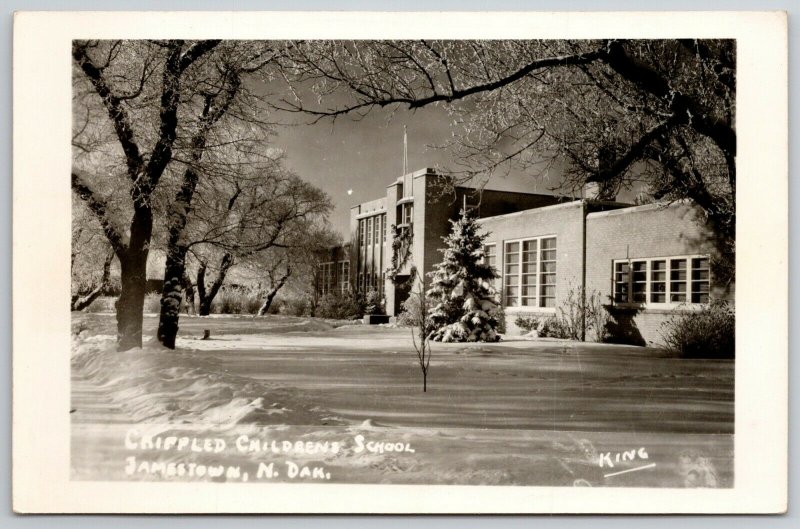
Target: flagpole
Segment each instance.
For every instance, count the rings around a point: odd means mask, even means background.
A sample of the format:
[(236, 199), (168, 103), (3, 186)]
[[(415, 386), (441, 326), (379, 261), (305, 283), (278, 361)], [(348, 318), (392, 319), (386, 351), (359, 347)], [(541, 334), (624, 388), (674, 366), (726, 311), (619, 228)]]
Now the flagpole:
[(403, 175), (406, 175), (408, 171), (408, 165), (407, 142), (407, 127), (408, 126), (404, 125), (403, 150)]

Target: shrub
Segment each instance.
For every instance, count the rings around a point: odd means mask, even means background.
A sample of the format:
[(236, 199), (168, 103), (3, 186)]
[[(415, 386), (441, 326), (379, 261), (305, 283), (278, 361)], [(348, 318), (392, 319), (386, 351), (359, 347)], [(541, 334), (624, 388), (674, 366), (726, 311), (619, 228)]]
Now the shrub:
[(257, 314), (259, 308), (262, 302), (262, 297), (260, 292), (254, 289), (243, 288), (234, 286), (234, 287), (223, 288), (217, 295), (212, 303), (211, 312), (221, 314)]
[(539, 337), (546, 337), (564, 339), (571, 339), (571, 330), (568, 325), (560, 318), (556, 316), (538, 317), (540, 316), (525, 316), (519, 315), (515, 321), (516, 325), (527, 332), (536, 331)]
[(587, 294), (584, 301), (582, 287), (575, 287), (568, 291), (563, 303), (559, 307), (556, 314), (552, 316), (527, 316), (519, 315), (515, 321), (516, 325), (527, 332), (536, 330), (539, 337), (550, 337), (563, 339), (578, 340), (582, 339), (584, 322), (586, 327), (586, 336), (592, 336), (595, 341), (602, 342), (607, 340), (609, 336), (608, 329), (610, 315), (602, 303), (600, 293), (593, 291)]
[(310, 314), (311, 305), (306, 297), (298, 296), (288, 296), (275, 301), (270, 309), (270, 313), (272, 313), (272, 308), (275, 306), (278, 313), (291, 316), (306, 316)]
[[(421, 303), (420, 296), (411, 294), (402, 304), (402, 310), (397, 317), (397, 324), (409, 327), (419, 327), (422, 314), (428, 315), (433, 306), (429, 298), (423, 296), (426, 303), (426, 311), (421, 311)], [(425, 321), (425, 337), (432, 330), (430, 321)]]
[(144, 306), (144, 313), (154, 313), (158, 314), (161, 310), (161, 294), (153, 292), (145, 295)]
[(374, 289), (370, 289), (364, 298), (364, 315), (381, 315), (385, 314), (385, 301), (380, 291)]
[(662, 324), (660, 333), (667, 348), (685, 357), (698, 358), (735, 358), (735, 312), (726, 301), (712, 300), (711, 303), (695, 311), (677, 312), (668, 320)]
[(102, 296), (94, 300), (83, 312), (94, 313), (115, 312), (115, 307), (116, 297)]
[(498, 304), (497, 306), (488, 311), (489, 316), (497, 321), (496, 332), (502, 334), (506, 334), (506, 323), (505, 312), (502, 306)]
[(365, 305), (363, 296), (350, 292), (340, 293), (336, 292), (327, 294), (320, 299), (316, 311), (316, 316), (323, 318), (336, 319), (355, 319), (364, 316)]

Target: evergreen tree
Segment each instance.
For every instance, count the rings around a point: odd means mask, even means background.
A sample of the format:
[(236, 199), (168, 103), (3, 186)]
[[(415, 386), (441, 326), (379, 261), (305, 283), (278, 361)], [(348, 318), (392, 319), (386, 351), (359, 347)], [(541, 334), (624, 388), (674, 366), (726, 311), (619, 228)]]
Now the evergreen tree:
[(494, 290), (491, 285), (491, 280), (497, 277), (496, 271), (490, 266), (483, 263), (484, 255), (483, 243), (488, 235), (480, 233), (480, 226), (475, 219), (462, 210), (459, 219), (451, 222), (453, 231), (444, 239), (447, 246), (443, 250), (443, 259), (429, 274), (432, 278), (431, 287), (426, 293), (434, 305), (430, 315), (432, 330), (429, 338), (434, 341), (451, 342), (478, 341), (491, 342), (500, 340), (497, 331), (498, 321), (494, 316), (498, 307)]

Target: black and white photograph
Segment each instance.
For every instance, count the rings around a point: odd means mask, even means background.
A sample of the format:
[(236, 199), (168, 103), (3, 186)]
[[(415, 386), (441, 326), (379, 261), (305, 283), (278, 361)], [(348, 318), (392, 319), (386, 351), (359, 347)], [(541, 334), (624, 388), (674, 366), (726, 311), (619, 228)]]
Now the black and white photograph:
[(414, 485), (635, 489), (734, 489), (741, 484), (737, 470), (741, 357), (759, 352), (736, 350), (742, 328), (737, 291), (769, 278), (740, 275), (737, 175), (746, 175), (740, 163), (739, 41), (734, 37), (637, 38), (416, 38), (205, 38), (154, 31), (155, 38), (109, 38), (107, 29), (101, 38), (69, 38), (70, 100), (70, 188), (61, 174), (47, 192), (70, 196), (70, 307), (47, 305), (69, 317), (69, 350), (51, 356), (69, 357), (68, 444), (69, 483), (188, 483), (196, 485), (373, 485)]

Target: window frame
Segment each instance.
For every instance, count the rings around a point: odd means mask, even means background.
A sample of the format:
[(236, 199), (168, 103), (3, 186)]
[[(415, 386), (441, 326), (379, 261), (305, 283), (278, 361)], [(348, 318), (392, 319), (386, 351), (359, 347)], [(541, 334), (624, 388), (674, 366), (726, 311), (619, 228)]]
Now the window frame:
[[(495, 291), (495, 295), (500, 299), (502, 292), (498, 287), (498, 283), (502, 283), (502, 276), (501, 272), (498, 268), (499, 258), (497, 251), (498, 243), (494, 242), (484, 244), (483, 247), (484, 256), (481, 262), (492, 267), (499, 276), (490, 281), (490, 285)], [(489, 263), (489, 252), (487, 251), (490, 247), (494, 249), (494, 264)]]
[(337, 263), (337, 271), (340, 290), (341, 293), (345, 293), (350, 290), (350, 260), (339, 260)]
[[(558, 307), (545, 307), (539, 306), (541, 302), (541, 284), (542, 241), (548, 239), (555, 239), (556, 265), (556, 281), (555, 285), (557, 290), (558, 264), (558, 235), (553, 233), (537, 236), (502, 240), (503, 251), (499, 270), (501, 275), (499, 279), (500, 283), (499, 295), (502, 308), (520, 312), (555, 313)], [(524, 242), (536, 241), (536, 271), (534, 275), (536, 280), (533, 286), (535, 293), (533, 297), (536, 305), (522, 305), (522, 278), (523, 274), (522, 270), (523, 266), (522, 261)], [(518, 243), (517, 262), (518, 270), (515, 276), (518, 278), (516, 298), (518, 305), (508, 305), (506, 291), (508, 275), (506, 271), (508, 263), (507, 258), (507, 244)]]
[(319, 263), (320, 275), (320, 294), (325, 295), (334, 291), (336, 286), (336, 270), (337, 263), (334, 261), (328, 261)]
[[(696, 308), (707, 306), (711, 299), (711, 287), (713, 283), (713, 277), (711, 273), (711, 254), (687, 254), (649, 257), (618, 259), (612, 260), (611, 301), (613, 306), (625, 308), (662, 309), (673, 309), (681, 307)], [(709, 302), (692, 302), (693, 289), (694, 283), (707, 282), (702, 280), (692, 280), (692, 263), (693, 259), (706, 259), (708, 263), (707, 267), (702, 270), (708, 270), (708, 288), (706, 292), (709, 298)], [(645, 302), (632, 301), (633, 297), (633, 263), (646, 262)], [(628, 263), (627, 297), (629, 301), (617, 301), (617, 264)], [(684, 261), (686, 265), (685, 272), (685, 279), (678, 281), (673, 281), (671, 276), (673, 261)], [(685, 301), (671, 301), (673, 282), (681, 282), (686, 285), (686, 289), (680, 293), (685, 295)], [(654, 281), (652, 263), (661, 261), (665, 262), (664, 272), (665, 276), (663, 281)], [(653, 283), (660, 283), (664, 282), (664, 302), (652, 302), (652, 294), (661, 292), (655, 292), (652, 287)]]

